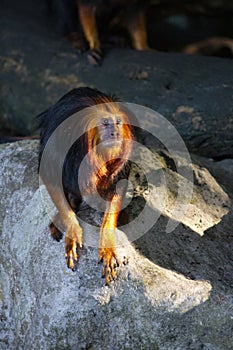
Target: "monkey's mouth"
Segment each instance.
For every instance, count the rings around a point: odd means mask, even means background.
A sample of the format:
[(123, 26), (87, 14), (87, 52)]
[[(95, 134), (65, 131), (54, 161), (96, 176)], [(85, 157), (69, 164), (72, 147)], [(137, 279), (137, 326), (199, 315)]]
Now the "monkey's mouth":
[(101, 142), (100, 146), (104, 147), (103, 148), (107, 147), (107, 148), (111, 147), (109, 148), (116, 148), (121, 147), (122, 143), (122, 140), (118, 139), (116, 139), (112, 138), (114, 139), (109, 139), (102, 142)]
[(100, 139), (97, 145), (100, 150), (103, 149), (109, 149), (109, 148), (113, 149), (117, 148), (122, 147), (122, 140), (120, 139), (113, 138), (109, 138), (109, 139), (101, 141)]
[(105, 158), (105, 157), (109, 158), (110, 157), (119, 157), (121, 153), (122, 149), (122, 141), (114, 139), (108, 139), (98, 144), (97, 151), (100, 155)]

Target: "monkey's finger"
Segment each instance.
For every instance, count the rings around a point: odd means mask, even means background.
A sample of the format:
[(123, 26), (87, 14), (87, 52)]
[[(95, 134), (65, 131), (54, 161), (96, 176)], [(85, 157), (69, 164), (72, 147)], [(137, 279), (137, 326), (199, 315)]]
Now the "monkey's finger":
[(105, 278), (106, 285), (109, 285), (112, 280), (116, 280), (116, 271), (111, 269), (109, 266), (108, 267), (104, 267), (102, 275), (102, 277), (106, 277)]
[(113, 252), (112, 262), (113, 260), (115, 267), (115, 268), (120, 266), (120, 261), (115, 252)]
[(65, 254), (67, 255), (65, 257), (67, 261), (67, 267), (71, 269), (73, 270), (71, 271), (76, 271), (77, 269), (77, 265), (78, 259), (75, 259), (73, 256)]
[(67, 262), (67, 267), (73, 270), (74, 268), (74, 262), (72, 257), (67, 255), (65, 258), (66, 258)]
[(102, 55), (100, 51), (94, 50), (92, 50), (88, 53), (87, 58), (88, 56), (88, 60), (91, 65), (98, 66), (101, 64), (102, 59)]
[(66, 248), (66, 252), (65, 256), (67, 261), (67, 266), (74, 271), (78, 270), (77, 269), (78, 254), (77, 253), (77, 245), (75, 241), (71, 241), (69, 245)]

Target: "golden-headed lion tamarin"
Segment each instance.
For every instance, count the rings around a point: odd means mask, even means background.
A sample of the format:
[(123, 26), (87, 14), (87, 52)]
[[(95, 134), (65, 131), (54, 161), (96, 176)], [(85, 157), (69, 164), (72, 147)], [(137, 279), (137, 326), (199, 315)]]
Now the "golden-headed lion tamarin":
[[(131, 152), (133, 137), (133, 130), (127, 111), (122, 109), (115, 99), (97, 90), (86, 87), (75, 89), (66, 94), (53, 106), (39, 116), (41, 129), (40, 151), (39, 152), (40, 174), (59, 213), (55, 219), (50, 225), (50, 230), (53, 238), (59, 241), (62, 237), (61, 228), (56, 226), (56, 221), (60, 220), (66, 232), (65, 239), (65, 250), (68, 268), (74, 269), (78, 258), (78, 249), (82, 247), (82, 229), (79, 223), (77, 215), (87, 196), (93, 196), (94, 199), (98, 193), (104, 200), (105, 206), (103, 218), (100, 230), (99, 251), (99, 258), (104, 264), (103, 274), (107, 283), (116, 277), (115, 267), (119, 264), (117, 256), (114, 230), (117, 225), (118, 216), (120, 212), (125, 189), (115, 188), (118, 181), (124, 178), (128, 179), (129, 171), (128, 160)], [(68, 151), (63, 164), (61, 157), (64, 145), (63, 135), (69, 138), (69, 132), (74, 133), (79, 130), (79, 135)], [(48, 141), (52, 135), (56, 134), (56, 129), (64, 123), (70, 116), (74, 116), (73, 121), (69, 128), (58, 132), (50, 146)], [(62, 166), (62, 188), (58, 186), (57, 177), (58, 171)], [(85, 170), (80, 169), (85, 157)], [(46, 152), (46, 164), (42, 158)]]
[(99, 35), (99, 29), (107, 28), (107, 24), (101, 20), (101, 14), (106, 13), (110, 14), (110, 17), (119, 22), (129, 33), (133, 48), (137, 50), (149, 50), (147, 39), (146, 20), (146, 11), (147, 1), (137, 0), (131, 0), (127, 1), (119, 0), (77, 0), (79, 18), (84, 34), (89, 46), (89, 52), (88, 57), (91, 64), (97, 65), (101, 62), (102, 56), (102, 50)]

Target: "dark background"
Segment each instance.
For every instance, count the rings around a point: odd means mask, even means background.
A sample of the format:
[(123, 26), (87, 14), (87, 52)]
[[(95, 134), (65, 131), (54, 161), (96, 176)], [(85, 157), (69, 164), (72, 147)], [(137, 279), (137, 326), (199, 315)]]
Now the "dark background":
[[(52, 69), (51, 57), (59, 54), (76, 56), (77, 62), (82, 61), (84, 56), (76, 49), (71, 38), (83, 37), (78, 18), (76, 0), (43, 0), (36, 2), (25, 0), (20, 1), (14, 0), (3, 0), (1, 4), (0, 23), (1, 34), (0, 43), (0, 140), (10, 140), (10, 137), (34, 135), (37, 131), (32, 122), (33, 117), (58, 98), (63, 91), (58, 90), (56, 95), (46, 93), (46, 100), (43, 92), (31, 83), (39, 70), (47, 66)], [(229, 0), (193, 0), (189, 1), (173, 0), (150, 0), (147, 6), (147, 26), (149, 43), (150, 47), (160, 52), (190, 52), (189, 44), (193, 45), (192, 50), (196, 55), (215, 56), (226, 58), (233, 58), (233, 2)], [(113, 48), (122, 48), (122, 58), (130, 53), (123, 50), (130, 48), (130, 40), (120, 26), (114, 33), (104, 23), (104, 27), (99, 25), (105, 58)], [(67, 67), (67, 77), (71, 70)], [(143, 74), (139, 74), (139, 78), (143, 80)], [(64, 68), (67, 61), (64, 58)], [(44, 82), (39, 82), (41, 86)]]

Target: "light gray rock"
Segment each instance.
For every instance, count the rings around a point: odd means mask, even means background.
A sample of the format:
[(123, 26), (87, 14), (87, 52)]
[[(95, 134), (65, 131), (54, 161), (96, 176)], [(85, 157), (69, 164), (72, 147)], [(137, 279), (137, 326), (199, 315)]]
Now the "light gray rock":
[[(37, 141), (23, 141), (13, 144), (1, 146), (0, 153), (1, 222), (0, 259), (1, 274), (0, 287), (0, 350), (92, 349), (166, 349), (218, 350), (233, 349), (233, 300), (232, 293), (233, 283), (232, 228), (233, 220), (228, 197), (208, 171), (195, 165), (194, 198), (192, 203), (193, 223), (188, 217), (189, 226), (181, 224), (172, 232), (166, 233), (167, 216), (161, 215), (151, 230), (133, 244), (129, 244), (123, 232), (118, 231), (119, 238), (124, 245), (118, 248), (119, 257), (126, 255), (129, 259), (128, 265), (119, 268), (118, 279), (109, 286), (105, 286), (101, 276), (102, 266), (97, 263), (97, 248), (86, 247), (81, 253), (77, 272), (70, 271), (65, 264), (63, 243), (54, 242), (49, 235), (48, 226), (49, 219), (42, 201), (41, 192), (38, 187), (37, 164)], [(203, 208), (202, 216), (212, 227), (201, 233), (196, 230), (196, 218)], [(175, 173), (165, 165), (163, 170), (176, 182)], [(86, 235), (93, 234), (93, 228), (85, 227)], [(213, 202), (214, 193), (217, 199), (218, 216)], [(163, 157), (162, 153), (154, 157)], [(154, 164), (148, 163), (149, 169)], [(215, 217), (216, 221), (208, 220)]]

